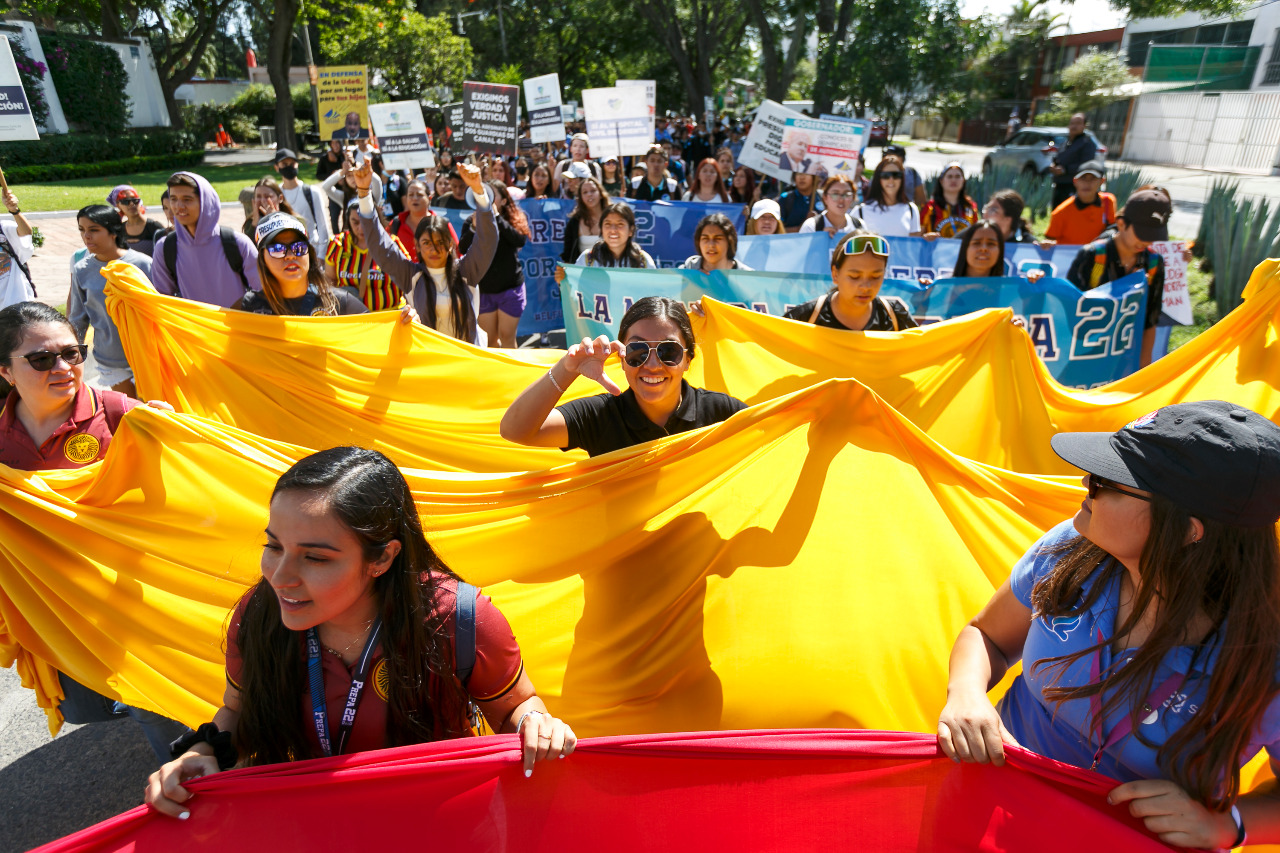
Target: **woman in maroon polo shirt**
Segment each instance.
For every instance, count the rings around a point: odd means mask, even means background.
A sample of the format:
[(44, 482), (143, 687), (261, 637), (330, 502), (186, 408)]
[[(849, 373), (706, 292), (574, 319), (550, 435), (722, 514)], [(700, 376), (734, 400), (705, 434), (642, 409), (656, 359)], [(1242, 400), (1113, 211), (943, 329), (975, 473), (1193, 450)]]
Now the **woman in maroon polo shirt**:
[(406, 481), (391, 461), (374, 450), (338, 446), (297, 461), (277, 482), (271, 501), (261, 564), (262, 576), (235, 607), (226, 638), (227, 685), (221, 710), (181, 744), (189, 751), (150, 776), (145, 800), (161, 813), (187, 818), (185, 781), (238, 765), (262, 765), (474, 735), (481, 714), (493, 732), (518, 734), (526, 777), (537, 760), (563, 758), (573, 752), (577, 739), (567, 724), (549, 715), (525, 671), (518, 645), (506, 620), (489, 599), (458, 578), (429, 546)]
[[(0, 391), (7, 393), (0, 414), (0, 463), (20, 470), (44, 470), (82, 467), (103, 458), (123, 414), (140, 403), (118, 392), (94, 389), (82, 382), (83, 364), (88, 348), (81, 343), (73, 326), (60, 312), (40, 302), (28, 301), (5, 307), (0, 313)], [(170, 759), (169, 743), (188, 729), (184, 725), (154, 712), (128, 706), (98, 693), (59, 672), (59, 679), (64, 695), (58, 707), (67, 722), (75, 724), (102, 722), (129, 715), (138, 720), (159, 762)], [(172, 410), (167, 404), (156, 401), (151, 406)]]

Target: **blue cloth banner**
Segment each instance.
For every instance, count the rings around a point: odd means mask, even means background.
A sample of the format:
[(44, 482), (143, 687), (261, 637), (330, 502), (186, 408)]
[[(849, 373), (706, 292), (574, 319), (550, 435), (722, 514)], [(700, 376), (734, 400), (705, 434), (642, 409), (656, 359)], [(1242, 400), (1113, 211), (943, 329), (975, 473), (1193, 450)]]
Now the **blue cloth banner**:
[[(561, 312), (561, 294), (553, 276), (563, 250), (565, 223), (576, 202), (564, 199), (522, 200), (520, 205), (529, 221), (530, 238), (518, 256), (524, 267), (527, 301), (518, 329), (519, 335), (531, 335), (565, 327)], [(739, 233), (745, 228), (743, 205), (693, 202), (649, 202), (618, 199), (630, 203), (636, 214), (636, 242), (663, 268), (675, 267), (697, 252), (693, 243), (693, 234), (699, 220), (712, 213), (722, 213), (731, 219)], [(471, 211), (433, 208), (433, 212), (447, 218), (459, 234)]]
[[(943, 279), (926, 288), (914, 281), (886, 280), (880, 294), (901, 297), (911, 306), (913, 315), (922, 323), (935, 322), (986, 308), (1010, 307), (1024, 322), (1038, 353), (1059, 383), (1078, 388), (1097, 387), (1137, 370), (1142, 340), (1146, 293), (1145, 275), (1136, 273), (1083, 293), (1061, 278), (1046, 278), (1034, 284), (1018, 277)], [(706, 296), (745, 308), (779, 316), (791, 306), (809, 301), (832, 287), (830, 273), (821, 276), (775, 272), (712, 272), (631, 270), (568, 266), (562, 296), (567, 341), (574, 342), (603, 335), (615, 337), (620, 318), (636, 299), (649, 295), (664, 296), (688, 303)]]
[[(837, 241), (825, 232), (768, 236), (744, 236), (739, 239), (737, 259), (756, 270), (791, 271), (826, 276), (830, 275), (830, 259)], [(960, 239), (939, 239), (931, 242), (918, 237), (887, 237), (890, 247), (888, 278), (913, 280), (922, 276), (935, 279), (950, 275), (958, 256)], [(1080, 246), (1059, 246), (1043, 251), (1033, 244), (1005, 244), (1005, 275), (1024, 275), (1031, 270), (1041, 270), (1047, 276), (1065, 278)]]

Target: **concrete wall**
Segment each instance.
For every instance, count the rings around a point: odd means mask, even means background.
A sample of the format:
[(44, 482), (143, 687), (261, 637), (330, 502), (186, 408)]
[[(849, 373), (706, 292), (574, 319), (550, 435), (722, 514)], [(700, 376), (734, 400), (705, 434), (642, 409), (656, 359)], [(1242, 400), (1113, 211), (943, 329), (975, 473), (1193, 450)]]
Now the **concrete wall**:
[(174, 96), (180, 103), (193, 105), (206, 104), (227, 104), (242, 92), (247, 90), (251, 84), (245, 81), (217, 79), (219, 80), (194, 80), (177, 88)]
[(1280, 161), (1280, 91), (1265, 91), (1212, 94), (1194, 93), (1145, 94), (1139, 97), (1133, 113), (1125, 143), (1125, 155), (1128, 160), (1261, 175), (1276, 174)]
[[(21, 44), (28, 55), (35, 61), (48, 65), (34, 25), (25, 21), (6, 21), (0, 24), (0, 32), (7, 36), (15, 36), (14, 40)], [(42, 133), (67, 133), (69, 128), (52, 78), (47, 72), (42, 81), (42, 91), (45, 101), (48, 106), (49, 126), (40, 128)]]

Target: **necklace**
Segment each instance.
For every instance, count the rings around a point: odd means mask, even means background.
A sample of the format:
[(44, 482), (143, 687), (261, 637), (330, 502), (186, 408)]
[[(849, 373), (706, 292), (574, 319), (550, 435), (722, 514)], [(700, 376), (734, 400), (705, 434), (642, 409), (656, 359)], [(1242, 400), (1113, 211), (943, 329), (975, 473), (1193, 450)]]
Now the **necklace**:
[(330, 646), (326, 645), (325, 650), (345, 660), (345, 654), (349, 652), (353, 647), (365, 640), (369, 628), (375, 619), (369, 619), (364, 625), (360, 633), (340, 652)]

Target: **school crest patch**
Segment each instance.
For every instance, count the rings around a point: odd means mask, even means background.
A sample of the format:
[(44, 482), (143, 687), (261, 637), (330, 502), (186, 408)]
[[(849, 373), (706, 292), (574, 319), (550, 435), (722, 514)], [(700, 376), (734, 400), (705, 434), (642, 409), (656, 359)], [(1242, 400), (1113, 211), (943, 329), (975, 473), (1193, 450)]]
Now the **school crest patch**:
[(100, 450), (100, 442), (92, 435), (81, 433), (69, 437), (64, 444), (63, 452), (65, 457), (70, 461), (79, 464), (86, 464), (96, 460)]

